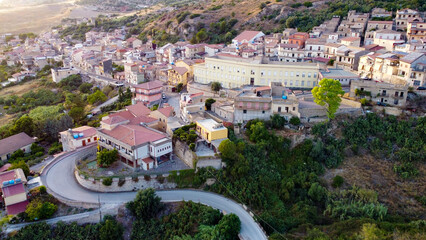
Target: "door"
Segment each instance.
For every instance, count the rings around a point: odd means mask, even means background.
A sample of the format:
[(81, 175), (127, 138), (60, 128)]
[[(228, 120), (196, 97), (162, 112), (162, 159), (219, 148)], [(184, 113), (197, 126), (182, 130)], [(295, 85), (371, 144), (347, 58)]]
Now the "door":
[(83, 140), (82, 143), (83, 146), (86, 146), (86, 140)]
[(253, 86), (254, 84), (254, 78), (250, 78), (250, 85)]

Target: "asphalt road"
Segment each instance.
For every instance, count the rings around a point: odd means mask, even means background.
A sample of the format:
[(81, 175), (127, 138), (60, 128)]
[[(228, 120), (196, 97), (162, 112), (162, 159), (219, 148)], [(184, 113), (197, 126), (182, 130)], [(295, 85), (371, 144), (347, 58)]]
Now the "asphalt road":
[[(74, 170), (74, 164), (75, 160), (87, 152), (92, 151), (95, 146), (91, 146), (77, 152), (68, 154), (49, 166), (43, 171), (42, 180), (45, 186), (56, 195), (69, 200), (88, 203), (98, 203), (99, 200), (101, 204), (121, 204), (133, 200), (137, 192), (107, 193), (99, 193), (90, 191), (82, 187), (77, 183), (73, 174)], [(157, 195), (161, 197), (163, 202), (190, 201), (198, 202), (220, 210), (226, 213), (234, 213), (241, 219), (241, 236), (245, 239), (268, 239), (260, 227), (243, 207), (235, 202), (220, 195), (208, 192), (192, 190), (169, 190), (167, 191), (157, 191)]]

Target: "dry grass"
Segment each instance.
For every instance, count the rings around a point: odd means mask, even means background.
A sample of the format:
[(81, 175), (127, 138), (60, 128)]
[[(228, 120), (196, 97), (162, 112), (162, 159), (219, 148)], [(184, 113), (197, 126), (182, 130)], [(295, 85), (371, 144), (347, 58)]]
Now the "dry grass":
[(21, 96), (26, 93), (32, 90), (40, 89), (40, 82), (37, 80), (33, 81), (31, 81), (21, 84), (10, 87), (5, 88), (0, 90), (0, 96), (5, 98), (6, 97), (13, 95)]
[(387, 205), (390, 212), (398, 214), (426, 219), (426, 208), (413, 198), (416, 196), (424, 196), (426, 193), (426, 164), (420, 164), (419, 169), (419, 176), (411, 180), (404, 180), (397, 176), (392, 169), (394, 163), (387, 160), (377, 159), (367, 153), (361, 156), (355, 156), (346, 158), (342, 165), (336, 169), (331, 169), (326, 172), (323, 177), (330, 186), (333, 176), (339, 175), (344, 178), (346, 187), (354, 185), (378, 191), (379, 201)]

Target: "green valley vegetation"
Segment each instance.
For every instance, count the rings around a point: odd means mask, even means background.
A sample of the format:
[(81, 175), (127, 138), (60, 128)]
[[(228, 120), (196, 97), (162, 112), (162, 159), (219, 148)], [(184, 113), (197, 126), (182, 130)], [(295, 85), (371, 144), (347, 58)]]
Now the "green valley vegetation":
[(162, 199), (155, 195), (154, 189), (148, 189), (139, 191), (134, 201), (128, 203), (127, 207), (136, 219), (133, 224), (131, 239), (137, 240), (148, 239), (162, 239), (166, 240), (171, 239), (220, 239), (227, 240), (238, 239), (238, 234), (240, 230), (240, 221), (237, 215), (231, 214), (223, 215), (220, 211), (207, 206), (189, 201), (180, 203), (177, 208), (171, 214), (164, 214), (169, 211), (166, 206), (159, 201)]
[(109, 216), (105, 216), (102, 222), (97, 224), (93, 224), (79, 225), (75, 222), (68, 224), (60, 222), (54, 225), (50, 225), (44, 222), (28, 225), (24, 227), (15, 234), (7, 239), (12, 240), (44, 239), (77, 239), (100, 240), (119, 240), (123, 239), (123, 228), (121, 224), (116, 221), (114, 217)]
[[(316, 125), (312, 128), (313, 139), (307, 140), (290, 149), (290, 141), (273, 133), (277, 131), (272, 123), (284, 121), (272, 121), (252, 120), (247, 123), (244, 138), (236, 138), (231, 129), (229, 131), (229, 140), (222, 142), (219, 148), (223, 161), (227, 164), (223, 170), (217, 170), (208, 168), (189, 175), (184, 179), (180, 179), (177, 175), (173, 177), (176, 181), (192, 182), (186, 178), (192, 177), (199, 182), (214, 176), (216, 182), (210, 186), (205, 186), (205, 190), (217, 192), (249, 206), (255, 213), (255, 217), (268, 233), (271, 239), (297, 239), (317, 235), (324, 236), (320, 239), (356, 239), (372, 226), (388, 240), (395, 235), (394, 229), (401, 235), (419, 239), (426, 236), (424, 221), (420, 220), (420, 216), (404, 215), (398, 218), (399, 214), (389, 210), (388, 203), (383, 203), (375, 190), (356, 185), (345, 185), (345, 180), (340, 178), (326, 182), (322, 178), (323, 174), (341, 165), (348, 150), (362, 149), (379, 158), (392, 158), (399, 181), (409, 178), (413, 179), (419, 177), (418, 167), (424, 167), (426, 157), (425, 144), (425, 118), (402, 120), (398, 120), (394, 117), (380, 117), (374, 114), (368, 114), (367, 116), (343, 120), (336, 120)], [(337, 137), (330, 128), (332, 124), (338, 125), (343, 136)], [(420, 207), (422, 203), (421, 198), (416, 198)]]

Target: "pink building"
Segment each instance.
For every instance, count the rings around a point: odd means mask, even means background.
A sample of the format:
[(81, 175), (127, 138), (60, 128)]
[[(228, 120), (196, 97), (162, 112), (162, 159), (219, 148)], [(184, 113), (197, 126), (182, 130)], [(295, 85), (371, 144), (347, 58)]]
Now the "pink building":
[(151, 105), (156, 102), (160, 100), (162, 96), (163, 87), (163, 83), (160, 81), (150, 81), (152, 82), (141, 83), (143, 84), (134, 85), (134, 91), (135, 95), (134, 100), (143, 102), (146, 105)]

